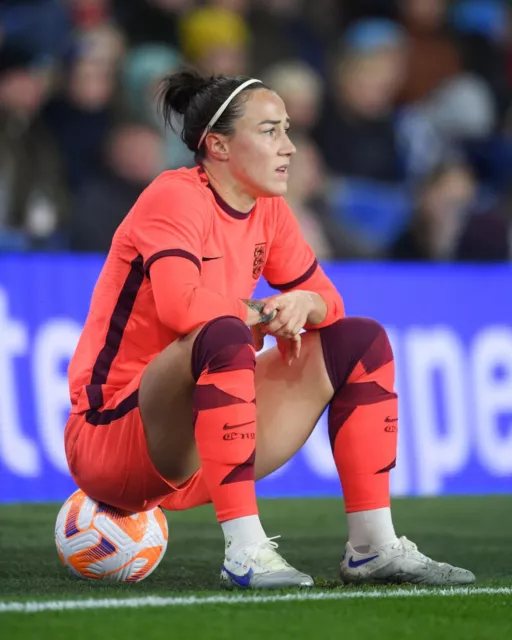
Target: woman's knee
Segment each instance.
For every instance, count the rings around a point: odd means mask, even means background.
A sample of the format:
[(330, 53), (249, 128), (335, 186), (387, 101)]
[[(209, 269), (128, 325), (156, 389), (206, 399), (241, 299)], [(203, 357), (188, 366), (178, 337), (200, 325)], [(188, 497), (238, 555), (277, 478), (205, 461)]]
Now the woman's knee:
[(360, 317), (346, 317), (325, 328), (319, 330), (321, 338), (322, 348), (325, 364), (332, 384), (335, 390), (343, 385), (360, 362), (366, 373), (371, 373), (393, 360), (393, 354), (390, 342), (386, 331), (380, 323), (373, 319)]
[(249, 328), (239, 319), (233, 316), (223, 316), (214, 319), (203, 326), (196, 337), (192, 349), (191, 357), (193, 378), (197, 381), (203, 371), (207, 369), (211, 373), (236, 369), (255, 369), (256, 362), (253, 337)]

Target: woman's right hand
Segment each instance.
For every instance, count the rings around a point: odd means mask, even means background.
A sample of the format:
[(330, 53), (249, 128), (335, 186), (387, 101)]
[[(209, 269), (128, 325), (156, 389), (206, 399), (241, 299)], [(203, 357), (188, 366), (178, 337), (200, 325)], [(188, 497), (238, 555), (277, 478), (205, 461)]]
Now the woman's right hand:
[(277, 311), (273, 310), (270, 314), (264, 314), (263, 311), (266, 302), (257, 300), (250, 300), (244, 299), (243, 301), (249, 309), (245, 323), (249, 328), (261, 324), (265, 324), (273, 320), (277, 316)]

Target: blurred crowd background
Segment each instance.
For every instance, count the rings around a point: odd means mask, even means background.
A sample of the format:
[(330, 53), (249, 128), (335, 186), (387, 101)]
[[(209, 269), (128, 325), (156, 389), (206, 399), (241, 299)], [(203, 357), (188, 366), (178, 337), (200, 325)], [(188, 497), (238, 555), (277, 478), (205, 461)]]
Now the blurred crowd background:
[(321, 260), (368, 259), (436, 261), (508, 261), (512, 252), (512, 2), (499, 0), (0, 0), (0, 251), (108, 251), (113, 232), (141, 191), (163, 170), (193, 165), (193, 157), (176, 134), (163, 128), (154, 94), (162, 77), (190, 63), (206, 74), (250, 75), (264, 80), (284, 98), (292, 121), (292, 138), (299, 151), (293, 160), (288, 197), (306, 237)]

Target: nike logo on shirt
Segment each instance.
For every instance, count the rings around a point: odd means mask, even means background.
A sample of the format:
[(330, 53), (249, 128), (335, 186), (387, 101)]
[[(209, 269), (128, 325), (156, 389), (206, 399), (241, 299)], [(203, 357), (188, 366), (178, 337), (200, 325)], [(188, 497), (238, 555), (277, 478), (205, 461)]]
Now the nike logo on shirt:
[(223, 428), (224, 430), (228, 430), (237, 428), (245, 426), (254, 423), (254, 421), (248, 421), (250, 422), (242, 423), (234, 425), (225, 424)]

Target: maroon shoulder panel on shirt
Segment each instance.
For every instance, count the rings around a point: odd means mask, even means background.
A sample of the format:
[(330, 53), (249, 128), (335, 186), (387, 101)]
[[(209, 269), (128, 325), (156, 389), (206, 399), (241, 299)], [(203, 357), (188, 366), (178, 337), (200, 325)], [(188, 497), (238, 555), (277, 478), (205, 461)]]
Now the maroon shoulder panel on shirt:
[(150, 277), (149, 273), (149, 269), (152, 264), (159, 259), (165, 257), (179, 257), (187, 259), (194, 263), (201, 273), (201, 263), (198, 257), (190, 252), (182, 249), (169, 249), (160, 251), (151, 256), (144, 264), (144, 270), (148, 278)]

